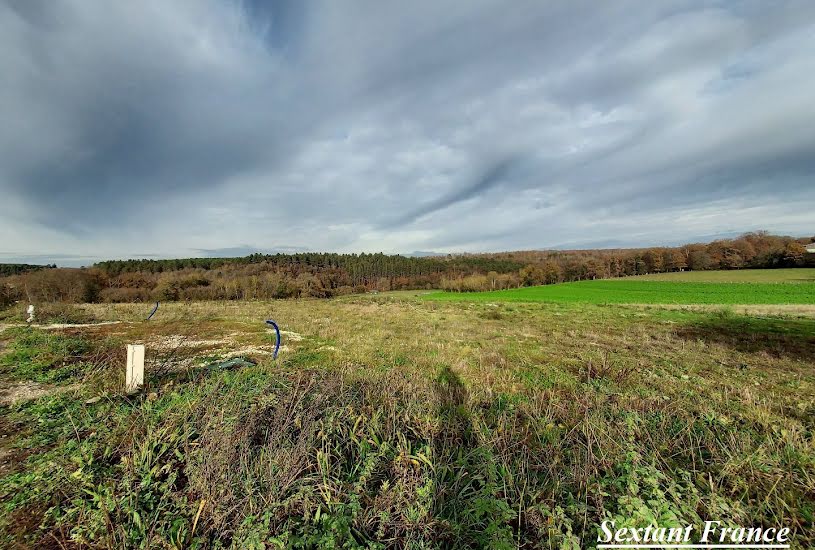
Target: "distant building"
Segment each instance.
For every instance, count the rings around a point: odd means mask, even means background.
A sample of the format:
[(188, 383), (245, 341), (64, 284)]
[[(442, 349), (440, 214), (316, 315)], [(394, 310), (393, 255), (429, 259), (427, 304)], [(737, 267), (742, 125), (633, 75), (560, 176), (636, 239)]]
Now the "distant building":
[(811, 253), (815, 254), (815, 242), (814, 242), (807, 245), (806, 244), (806, 249), (807, 253)]

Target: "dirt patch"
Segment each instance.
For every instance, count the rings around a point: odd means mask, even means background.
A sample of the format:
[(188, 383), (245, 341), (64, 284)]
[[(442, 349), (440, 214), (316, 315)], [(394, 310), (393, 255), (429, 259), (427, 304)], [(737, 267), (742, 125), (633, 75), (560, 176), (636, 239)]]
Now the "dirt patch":
[(86, 323), (56, 323), (45, 325), (30, 325), (34, 327), (45, 330), (51, 330), (71, 328), (91, 328), (108, 325), (118, 324), (122, 321), (104, 321), (106, 322)]
[[(281, 337), (285, 337), (293, 341), (299, 341), (303, 340), (303, 336), (300, 334), (295, 332), (282, 330), (280, 331)], [(272, 332), (274, 331), (269, 331)]]
[[(259, 345), (241, 345), (230, 338), (241, 333), (232, 333), (229, 339), (195, 339), (179, 335), (173, 335), (157, 339), (152, 339), (147, 343), (149, 349), (159, 351), (188, 350), (205, 349), (224, 358), (251, 355), (272, 355), (274, 351), (274, 345), (269, 344)], [(280, 331), (286, 339), (295, 342), (300, 341), (304, 338), (298, 333), (287, 331)], [(288, 351), (288, 347), (282, 344), (279, 351)]]
[[(253, 357), (257, 358), (271, 356), (274, 352), (274, 344), (257, 345), (243, 344), (234, 341), (230, 338), (241, 334), (234, 333), (227, 339), (196, 339), (180, 335), (173, 335), (152, 339), (146, 342), (148, 351), (146, 363), (148, 370), (164, 372), (177, 372), (204, 366), (210, 362), (212, 357), (227, 359), (239, 357)], [(284, 352), (290, 349), (282, 344), (279, 351)], [(302, 338), (295, 333), (295, 337), (290, 339)]]
[(5, 382), (0, 388), (0, 405), (12, 405), (18, 402), (35, 399), (50, 393), (53, 389), (45, 385), (34, 382), (26, 381), (21, 382)]
[(22, 470), (26, 459), (36, 451), (32, 449), (12, 448), (7, 446), (8, 436), (12, 434), (3, 434), (0, 444), (0, 476), (4, 476)]
[(208, 348), (230, 344), (229, 340), (219, 339), (196, 339), (180, 335), (171, 335), (171, 336), (152, 338), (146, 343), (150, 349), (161, 351), (172, 350), (180, 348)]
[(43, 384), (31, 381), (3, 381), (0, 385), (0, 405), (13, 405), (19, 402), (36, 399), (43, 396), (77, 389), (78, 385), (58, 386)]
[(9, 328), (10, 328), (31, 326), (29, 327), (45, 330), (54, 330), (70, 328), (91, 328), (122, 323), (119, 321), (104, 321), (106, 322), (84, 323), (56, 323), (43, 325), (39, 324), (17, 323), (0, 324), (0, 333)]
[[(38, 530), (39, 526), (43, 519), (46, 509), (45, 507), (38, 505), (27, 505), (16, 509), (9, 513), (7, 518), (8, 532), (12, 538), (8, 540), (25, 540)], [(25, 544), (17, 543), (9, 548), (15, 549), (32, 548), (36, 548), (44, 550), (59, 550), (66, 547), (56, 540), (48, 538), (44, 535), (37, 537), (36, 542), (29, 542)]]

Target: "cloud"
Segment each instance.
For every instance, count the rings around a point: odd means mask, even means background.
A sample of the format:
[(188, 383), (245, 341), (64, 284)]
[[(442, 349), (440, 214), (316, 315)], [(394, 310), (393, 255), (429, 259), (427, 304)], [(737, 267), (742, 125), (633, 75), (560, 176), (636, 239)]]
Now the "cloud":
[(257, 253), (264, 254), (277, 254), (275, 253), (290, 254), (305, 252), (309, 251), (305, 247), (280, 246), (272, 248), (260, 249), (247, 245), (242, 246), (211, 249), (195, 249), (202, 257), (212, 257), (216, 258), (231, 257), (242, 257)]
[(806, 215), (813, 200), (815, 130), (806, 118), (815, 88), (815, 5), (803, 2), (726, 4), (626, 1), (603, 4), (476, 1), (407, 4), (215, 0), (90, 4), (77, 0), (9, 0), (0, 6), (0, 63), (5, 79), (0, 91), (0, 230), (9, 237), (9, 255), (25, 256), (128, 257), (146, 251), (161, 257), (272, 249), (280, 241), (293, 250), (383, 251), (537, 248), (575, 242), (641, 243), (664, 233), (678, 239), (758, 227), (796, 233), (812, 233)]
[(473, 180), (467, 182), (462, 186), (449, 192), (422, 205), (417, 209), (397, 218), (390, 226), (392, 227), (404, 225), (431, 214), (472, 198), (482, 196), (487, 192), (505, 182), (519, 162), (517, 159), (504, 158), (498, 161), (491, 163), (477, 174)]

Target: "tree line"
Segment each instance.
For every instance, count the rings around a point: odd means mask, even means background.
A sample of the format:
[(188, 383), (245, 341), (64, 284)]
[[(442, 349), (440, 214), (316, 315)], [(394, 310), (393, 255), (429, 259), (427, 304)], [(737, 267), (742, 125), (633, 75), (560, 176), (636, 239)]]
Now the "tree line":
[(267, 269), (299, 273), (304, 272), (314, 273), (329, 270), (340, 270), (346, 274), (351, 285), (367, 285), (383, 277), (418, 277), (450, 272), (470, 273), (475, 269), (505, 271), (518, 270), (522, 265), (516, 261), (487, 255), (451, 255), (431, 257), (414, 257), (376, 253), (347, 254), (331, 253), (261, 254), (257, 253), (245, 257), (235, 258), (201, 258), (146, 260), (116, 260), (100, 262), (94, 265), (110, 277), (126, 273), (159, 273), (192, 270), (216, 271), (234, 269), (238, 266), (262, 265)]
[(57, 268), (56, 264), (44, 265), (37, 265), (18, 263), (6, 263), (4, 264), (0, 263), (0, 277), (25, 273), (42, 269)]
[(444, 278), (441, 283), (442, 289), (461, 292), (490, 290), (559, 283), (602, 278), (613, 278), (676, 271), (728, 270), (750, 268), (754, 269), (815, 266), (815, 254), (807, 253), (805, 245), (815, 241), (815, 237), (796, 238), (772, 235), (765, 231), (747, 233), (737, 238), (718, 240), (708, 243), (696, 243), (675, 247), (655, 247), (639, 249), (566, 250), (560, 251), (521, 251), (498, 253), (493, 256), (512, 260), (525, 265), (516, 273), (496, 272)]
[(409, 257), (400, 255), (315, 253), (283, 254), (254, 254), (240, 258), (204, 258), (153, 260), (115, 260), (100, 262), (89, 268), (71, 269), (66, 268), (0, 271), (0, 303), (8, 304), (18, 300), (37, 302), (144, 302), (156, 300), (254, 300), (309, 297), (324, 298), (361, 292), (409, 289), (441, 289), (460, 292), (502, 289), (591, 279), (620, 277), (670, 271), (815, 266), (815, 254), (807, 254), (805, 245), (814, 239), (770, 235), (766, 232), (753, 232), (737, 238), (681, 246), (631, 249), (520, 251), (483, 254), (461, 254), (431, 257)]

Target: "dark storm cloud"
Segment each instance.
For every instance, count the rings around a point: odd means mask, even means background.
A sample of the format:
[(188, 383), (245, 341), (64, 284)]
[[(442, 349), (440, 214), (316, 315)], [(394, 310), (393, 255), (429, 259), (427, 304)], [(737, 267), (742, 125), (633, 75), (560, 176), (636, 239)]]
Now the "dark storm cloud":
[(423, 250), (532, 248), (579, 242), (635, 242), (716, 234), (739, 227), (810, 233), (805, 205), (815, 199), (812, 185), (815, 132), (807, 116), (815, 86), (815, 4), (808, 2), (518, 2), (510, 4), (491, 0), (404, 3), (315, 1), (197, 0), (118, 2), (7, 0), (0, 2), (0, 115), (5, 123), (0, 130), (0, 225), (15, 255), (127, 256), (147, 249), (158, 255), (224, 255), (271, 250), (274, 242), (287, 242), (287, 250)]
[(482, 195), (491, 189), (501, 184), (522, 161), (518, 158), (505, 158), (490, 164), (475, 177), (473, 181), (467, 183), (448, 194), (432, 200), (406, 215), (399, 218), (389, 225), (395, 227), (407, 224), (432, 213), (446, 208), (468, 199)]
[[(40, 221), (69, 231), (83, 227), (89, 230), (119, 222), (123, 215), (141, 211), (152, 201), (160, 201), (165, 193), (192, 193), (266, 159), (275, 159), (286, 146), (287, 120), (258, 102), (242, 103), (242, 97), (257, 94), (265, 79), (253, 75), (242, 82), (232, 82), (233, 70), (230, 66), (218, 71), (219, 59), (201, 59), (173, 49), (182, 47), (173, 40), (152, 40), (146, 27), (144, 35), (116, 37), (116, 29), (103, 29), (102, 43), (92, 32), (109, 23), (127, 24), (130, 14), (112, 13), (120, 21), (109, 21), (99, 13), (64, 16), (66, 28), (53, 29), (54, 19), (44, 22), (39, 15), (16, 20), (7, 12), (6, 17), (31, 46), (32, 54), (23, 66), (10, 66), (18, 70), (21, 108), (48, 110), (50, 120), (42, 120), (42, 128), (32, 128), (31, 143), (19, 142), (11, 147), (20, 149), (18, 157), (9, 160), (13, 170), (6, 183), (10, 189), (38, 207), (34, 216)], [(65, 143), (44, 154), (37, 145), (38, 131), (45, 133), (60, 122), (50, 117), (64, 118)], [(278, 94), (271, 90), (265, 98), (267, 105), (282, 101)], [(274, 71), (261, 66), (254, 68), (260, 75)], [(88, 25), (88, 29), (72, 29), (69, 25)], [(135, 201), (137, 208), (126, 208), (126, 201)], [(88, 31), (84, 40), (73, 32)], [(25, 111), (11, 114), (25, 117)]]

